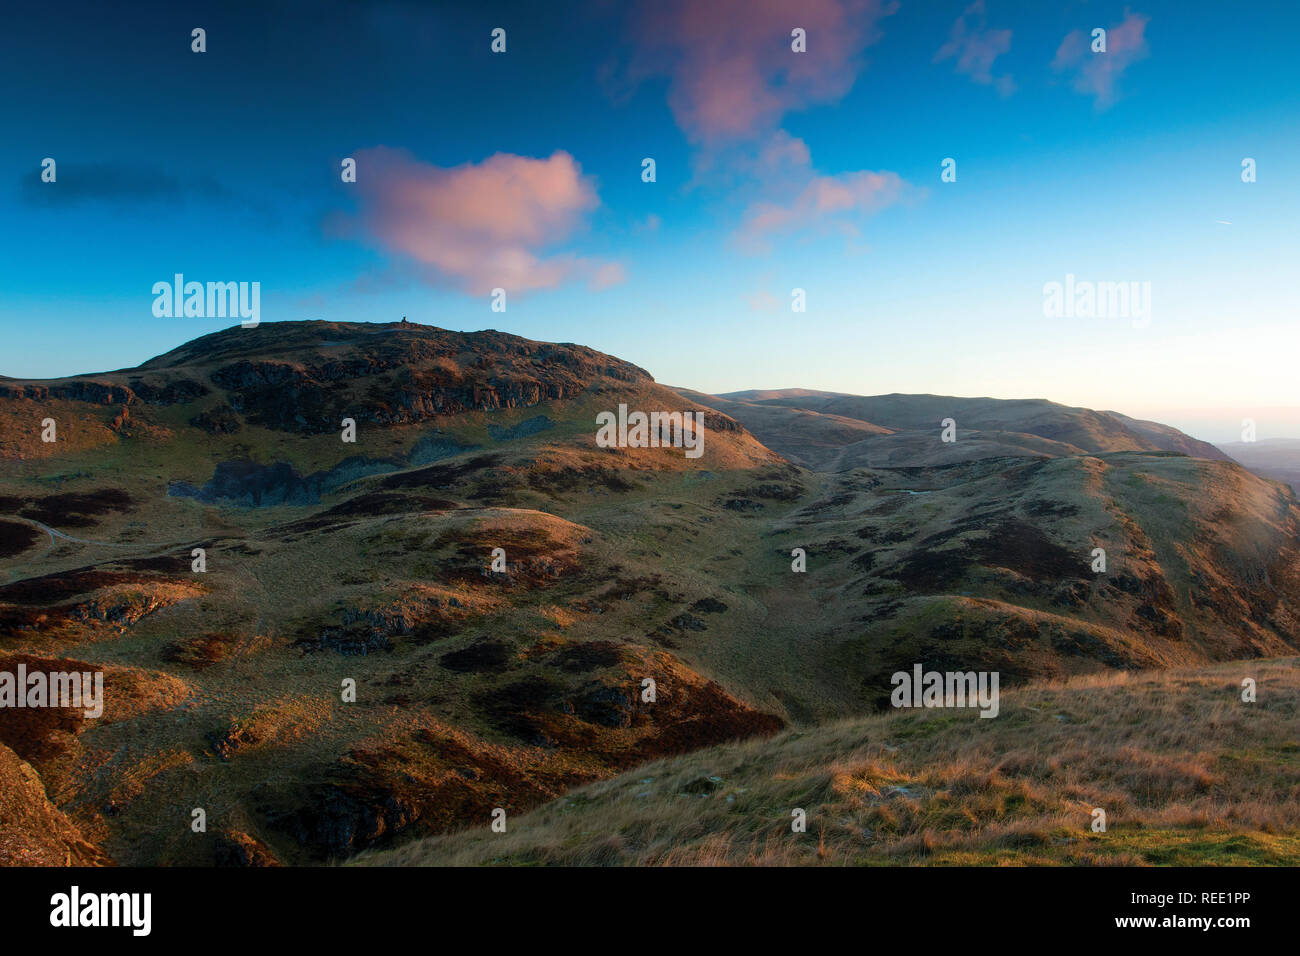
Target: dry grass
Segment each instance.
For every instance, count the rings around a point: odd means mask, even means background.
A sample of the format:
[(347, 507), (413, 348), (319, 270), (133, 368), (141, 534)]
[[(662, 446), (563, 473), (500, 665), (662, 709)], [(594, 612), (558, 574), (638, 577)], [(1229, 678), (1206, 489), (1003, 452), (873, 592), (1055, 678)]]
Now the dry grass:
[[(504, 835), (482, 827), (359, 857), (361, 865), (673, 865), (1252, 864), (1297, 865), (1300, 857), (1300, 674), (1294, 658), (1224, 664), (1200, 669), (1096, 676), (1004, 691), (1000, 717), (982, 720), (974, 710), (895, 712), (661, 760), (613, 779), (580, 788), (526, 815), (512, 818)], [(1257, 680), (1258, 702), (1241, 702), (1241, 679)], [(796, 807), (807, 812), (807, 833), (792, 833), (791, 814)], [(1107, 812), (1108, 832), (1091, 831), (1093, 808)]]

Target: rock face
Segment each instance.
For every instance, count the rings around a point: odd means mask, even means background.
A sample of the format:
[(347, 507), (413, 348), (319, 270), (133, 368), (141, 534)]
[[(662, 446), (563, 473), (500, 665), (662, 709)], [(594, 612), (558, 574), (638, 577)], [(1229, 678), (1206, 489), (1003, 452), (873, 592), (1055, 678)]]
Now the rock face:
[(166, 380), (170, 370), (200, 366), (212, 384), (226, 393), (229, 408), (252, 424), (291, 432), (318, 433), (334, 430), (343, 417), (352, 417), (360, 424), (408, 424), (467, 411), (524, 407), (577, 396), (600, 377), (629, 383), (653, 381), (647, 373), (633, 365), (581, 346), (543, 343), (492, 331), (470, 335), (410, 324), (384, 325), (310, 322), (293, 324), (288, 330), (269, 325), (253, 330), (231, 330), (206, 336), (141, 366)]
[(212, 435), (235, 434), (243, 426), (234, 409), (228, 405), (224, 403), (209, 411), (205, 411), (190, 419), (190, 424), (203, 430)]
[[(540, 369), (519, 370), (514, 373), (468, 374), (462, 369), (416, 371), (396, 357), (391, 364), (362, 366), (355, 363), (329, 363), (301, 368), (275, 362), (239, 362), (214, 371), (213, 380), (227, 391), (232, 408), (254, 424), (281, 430), (315, 433), (335, 430), (341, 417), (353, 417), (358, 423), (384, 425), (417, 423), (438, 416), (470, 411), (533, 406), (545, 401), (572, 398), (584, 390), (591, 380), (560, 366), (548, 367), (546, 379), (539, 376)], [(338, 382), (374, 376), (361, 393), (339, 392)]]
[(129, 386), (117, 383), (77, 378), (48, 385), (38, 384), (0, 384), (0, 398), (40, 400), (58, 399), (104, 405), (116, 405), (128, 406), (137, 402), (158, 405), (184, 404), (208, 393), (207, 388), (193, 379), (177, 378), (158, 385), (133, 377)]
[(102, 405), (129, 405), (138, 398), (130, 388), (112, 383), (79, 379), (50, 385), (30, 384), (0, 384), (0, 398), (41, 401), (56, 399), (76, 401)]
[(112, 860), (83, 836), (76, 826), (50, 802), (38, 773), (4, 744), (0, 744), (0, 866), (112, 866)]

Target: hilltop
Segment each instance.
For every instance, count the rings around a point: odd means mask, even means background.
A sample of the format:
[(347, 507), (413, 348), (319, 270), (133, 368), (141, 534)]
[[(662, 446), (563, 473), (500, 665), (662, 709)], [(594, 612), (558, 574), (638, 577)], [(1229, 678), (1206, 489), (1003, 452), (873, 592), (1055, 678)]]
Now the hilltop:
[[(130, 436), (167, 444), (180, 431), (198, 431), (219, 439), (256, 429), (295, 435), (338, 434), (342, 419), (351, 418), (360, 426), (395, 427), (474, 413), (510, 412), (549, 403), (575, 403), (573, 411), (609, 405), (600, 398), (616, 390), (626, 398), (674, 408), (681, 400), (638, 367), (579, 345), (541, 343), (500, 332), (459, 333), (416, 324), (311, 322), (264, 323), (252, 329), (233, 328), (206, 335), (132, 369), (47, 381), (4, 380), (0, 385), (0, 424), (4, 425), (0, 459), (20, 460), (56, 454), (57, 449), (39, 440), (39, 420), (31, 419), (37, 408), (60, 422), (62, 448), (90, 449)], [(710, 410), (707, 421), (725, 446), (733, 437), (748, 451), (768, 459), (774, 457), (745, 440), (743, 428)]]

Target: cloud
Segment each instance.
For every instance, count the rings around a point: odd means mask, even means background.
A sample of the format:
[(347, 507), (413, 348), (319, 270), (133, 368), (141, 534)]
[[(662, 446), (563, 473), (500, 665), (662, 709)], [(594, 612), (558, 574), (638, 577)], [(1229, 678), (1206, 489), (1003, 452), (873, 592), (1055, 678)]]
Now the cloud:
[[(854, 236), (861, 219), (899, 200), (907, 185), (893, 172), (864, 170), (822, 175), (813, 169), (808, 144), (780, 126), (788, 113), (814, 105), (833, 102), (848, 94), (862, 65), (862, 52), (881, 38), (880, 21), (898, 9), (893, 0), (749, 0), (662, 0), (644, 5), (632, 21), (636, 49), (620, 77), (629, 87), (653, 79), (667, 78), (667, 105), (693, 147), (695, 174), (688, 189), (704, 184), (724, 188), (744, 209), (731, 239), (746, 251), (763, 252), (774, 235), (831, 230)], [(797, 27), (805, 31), (806, 52), (793, 52), (791, 34)], [(768, 304), (762, 298), (750, 300), (756, 308)]]
[(857, 221), (901, 200), (909, 187), (895, 172), (862, 170), (832, 175), (812, 174), (794, 196), (786, 201), (760, 200), (749, 205), (735, 238), (743, 248), (761, 251), (770, 235), (832, 228), (851, 236), (858, 235)]
[(1091, 48), (1091, 30), (1074, 30), (1062, 40), (1051, 66), (1056, 71), (1073, 75), (1072, 87), (1078, 92), (1095, 97), (1095, 106), (1105, 108), (1113, 103), (1117, 95), (1116, 83), (1128, 66), (1147, 57), (1149, 50), (1145, 37), (1145, 28), (1150, 18), (1142, 14), (1131, 13), (1126, 10), (1125, 19), (1118, 25), (1107, 29), (1107, 49), (1105, 53), (1092, 53)]
[(1016, 89), (1010, 74), (993, 76), (992, 67), (996, 58), (1010, 50), (1012, 33), (1010, 29), (992, 30), (987, 28), (984, 0), (975, 0), (952, 25), (948, 41), (936, 52), (932, 62), (937, 63), (956, 57), (956, 71), (969, 76), (977, 83), (993, 86), (1003, 97), (1009, 95)]
[(425, 266), (424, 277), (435, 284), (451, 283), (472, 294), (485, 294), (498, 287), (514, 292), (553, 287), (574, 279), (584, 279), (595, 289), (622, 282), (624, 272), (618, 263), (587, 259), (564, 253), (544, 255), (542, 251), (567, 238), (600, 203), (593, 182), (569, 153), (560, 150), (543, 159), (498, 153), (480, 163), (444, 168), (421, 162), (402, 150), (377, 147), (356, 152), (360, 211), (355, 221), (335, 222), (334, 234), (350, 234)]
[(777, 297), (765, 289), (759, 289), (745, 297), (751, 311), (758, 312), (775, 312), (780, 310), (781, 302)]
[(788, 170), (809, 167), (811, 160), (811, 153), (805, 141), (800, 138), (792, 136), (783, 130), (778, 130), (763, 142), (749, 171), (766, 179), (771, 179), (785, 174)]
[[(787, 112), (813, 104), (837, 100), (850, 90), (859, 68), (860, 52), (879, 39), (878, 21), (896, 8), (883, 0), (803, 0), (798, 6), (781, 0), (664, 0), (644, 6), (635, 23), (637, 50), (625, 71), (630, 83), (667, 75), (669, 82), (668, 103), (677, 122), (693, 143), (714, 146), (771, 132)], [(806, 30), (807, 52), (793, 53), (791, 31), (797, 27)]]

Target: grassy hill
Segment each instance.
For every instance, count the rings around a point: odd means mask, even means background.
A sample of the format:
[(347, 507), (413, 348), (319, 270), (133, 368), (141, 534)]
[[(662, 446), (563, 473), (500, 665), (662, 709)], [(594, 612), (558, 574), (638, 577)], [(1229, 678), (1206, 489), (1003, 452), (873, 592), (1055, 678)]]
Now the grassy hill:
[[(285, 323), (209, 335), (135, 369), (49, 382), (0, 382), (0, 667), (74, 660), (107, 673), (105, 718), (87, 722), (73, 713), (0, 711), (0, 742), (37, 775), (49, 802), (87, 842), (123, 864), (300, 863), (336, 859), (469, 825), (497, 805), (515, 815), (650, 760), (871, 715), (888, 699), (890, 673), (913, 666), (999, 671), (1003, 685), (1294, 654), (1300, 637), (1300, 508), (1292, 491), (1229, 463), (1155, 449), (985, 456), (913, 432), (891, 466), (813, 469), (783, 459), (711, 397), (664, 388), (634, 365), (579, 347), (397, 324)], [(637, 410), (704, 410), (707, 442), (699, 460), (672, 448), (598, 448), (594, 417), (623, 403)], [(887, 430), (792, 407), (763, 405), (765, 419), (834, 452)], [(209, 832), (195, 836), (188, 823), (194, 806), (208, 809)], [(40, 420), (56, 417), (60, 441), (40, 442)], [(357, 443), (340, 441), (340, 417), (356, 419)], [(205, 549), (207, 571), (191, 570), (192, 549)], [(653, 706), (640, 698), (647, 677), (659, 688)], [(1094, 549), (1106, 550), (1106, 571), (1092, 570)], [(356, 702), (342, 700), (343, 682), (356, 681)]]
[[(527, 814), (509, 818), (505, 834), (490, 832), (487, 819), (463, 831), (361, 856), (357, 865), (974, 865), (1037, 864), (1136, 865), (1299, 865), (1300, 847), (1300, 660), (1288, 658), (1135, 674), (1110, 674), (1028, 686), (1004, 693), (999, 717), (984, 720), (973, 710), (902, 710), (720, 747), (647, 764), (613, 779), (581, 787)], [(807, 832), (792, 833), (790, 812), (797, 807), (807, 812)], [(1258, 702), (1241, 701), (1242, 679), (1257, 681)], [(1106, 832), (1092, 830), (1094, 808), (1106, 811)]]

